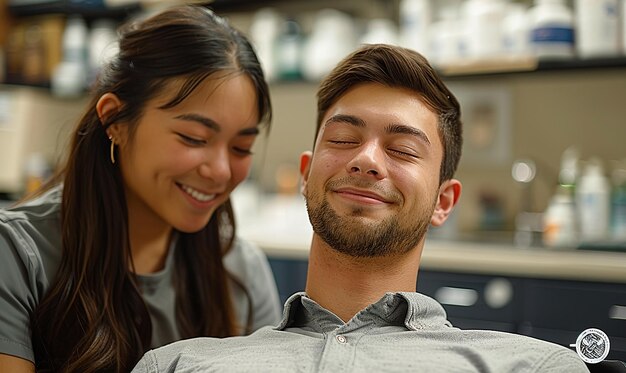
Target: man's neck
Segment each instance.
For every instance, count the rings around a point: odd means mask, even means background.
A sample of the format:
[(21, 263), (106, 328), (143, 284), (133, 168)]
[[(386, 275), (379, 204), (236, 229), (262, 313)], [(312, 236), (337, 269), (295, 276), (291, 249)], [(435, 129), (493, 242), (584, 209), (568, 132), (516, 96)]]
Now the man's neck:
[(416, 291), (417, 272), (424, 241), (408, 253), (391, 257), (375, 258), (355, 258), (338, 252), (332, 249), (316, 235), (314, 235), (310, 253), (306, 287), (306, 294), (323, 307), (329, 310), (346, 322), (362, 309), (377, 301), (387, 292)]

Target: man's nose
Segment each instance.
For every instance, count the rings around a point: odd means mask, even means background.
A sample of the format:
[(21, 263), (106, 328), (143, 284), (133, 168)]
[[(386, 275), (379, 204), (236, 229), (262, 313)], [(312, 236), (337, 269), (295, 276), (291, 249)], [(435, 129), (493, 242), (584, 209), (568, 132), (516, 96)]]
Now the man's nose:
[(348, 173), (353, 174), (371, 175), (378, 179), (384, 179), (387, 175), (385, 164), (386, 155), (383, 147), (376, 141), (364, 143), (347, 165)]

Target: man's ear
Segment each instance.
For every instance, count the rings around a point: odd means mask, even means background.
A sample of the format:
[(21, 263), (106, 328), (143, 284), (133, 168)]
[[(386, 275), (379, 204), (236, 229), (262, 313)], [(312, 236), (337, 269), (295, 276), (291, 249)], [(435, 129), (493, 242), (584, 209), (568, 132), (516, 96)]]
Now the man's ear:
[(431, 225), (436, 226), (441, 226), (446, 221), (460, 197), (462, 186), (459, 180), (451, 179), (442, 183), (439, 189), (438, 199), (431, 219)]
[[(114, 94), (109, 92), (102, 95), (96, 104), (96, 108), (97, 114), (102, 125), (106, 123), (108, 118), (113, 115), (120, 111), (122, 107), (122, 103), (120, 99)], [(118, 144), (123, 140), (120, 125), (114, 124), (107, 128), (107, 133), (109, 137), (113, 137)]]
[(300, 169), (301, 181), (300, 190), (301, 194), (305, 195), (306, 189), (306, 185), (308, 180), (310, 169), (310, 165), (312, 157), (312, 151), (306, 151), (301, 154), (300, 159)]

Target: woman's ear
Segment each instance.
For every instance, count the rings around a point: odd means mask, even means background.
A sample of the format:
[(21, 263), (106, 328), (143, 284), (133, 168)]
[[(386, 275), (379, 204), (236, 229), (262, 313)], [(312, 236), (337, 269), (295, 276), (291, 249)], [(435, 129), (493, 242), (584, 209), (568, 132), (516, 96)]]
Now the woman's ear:
[[(96, 104), (96, 111), (100, 121), (101, 125), (105, 125), (110, 117), (120, 111), (122, 107), (122, 101), (114, 94), (109, 92), (102, 95)], [(117, 124), (112, 124), (107, 129), (107, 135), (111, 138), (119, 145), (124, 140), (124, 136), (122, 133), (122, 128)]]
[(96, 104), (96, 110), (101, 123), (102, 124), (106, 123), (107, 118), (121, 110), (122, 103), (116, 95), (109, 92), (102, 95)]
[(312, 157), (312, 151), (306, 151), (301, 154), (300, 159), (300, 164), (301, 184), (300, 188), (301, 194), (306, 195), (306, 185), (309, 177), (310, 165)]
[(442, 183), (439, 190), (438, 200), (431, 218), (431, 224), (434, 226), (441, 226), (446, 221), (460, 197), (462, 187), (460, 181), (453, 178)]

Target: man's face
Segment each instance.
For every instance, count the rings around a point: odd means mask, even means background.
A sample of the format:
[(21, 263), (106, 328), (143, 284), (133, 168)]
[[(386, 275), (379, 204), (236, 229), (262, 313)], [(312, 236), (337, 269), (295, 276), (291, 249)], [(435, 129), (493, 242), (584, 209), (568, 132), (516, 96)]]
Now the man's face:
[(417, 246), (424, 237), (440, 198), (439, 171), (443, 155), (443, 147), (437, 131), (438, 117), (422, 101), (419, 95), (406, 89), (393, 88), (373, 83), (367, 83), (352, 88), (329, 109), (323, 119), (312, 159), (303, 154), (303, 188), (310, 220), (316, 234), (335, 250), (352, 256), (363, 257), (375, 257), (405, 253)]

